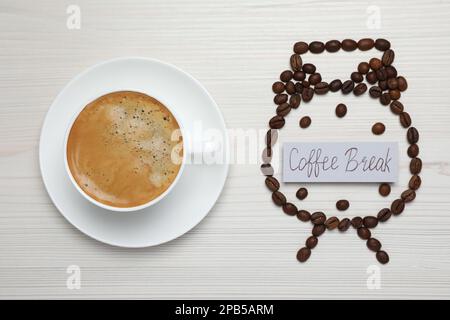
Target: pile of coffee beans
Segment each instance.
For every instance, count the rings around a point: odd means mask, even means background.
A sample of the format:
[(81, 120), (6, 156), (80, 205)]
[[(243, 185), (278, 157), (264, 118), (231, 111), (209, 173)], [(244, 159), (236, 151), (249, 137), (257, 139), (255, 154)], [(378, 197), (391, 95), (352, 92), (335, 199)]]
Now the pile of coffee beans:
[[(272, 89), (275, 94), (274, 102), (277, 106), (275, 116), (269, 120), (269, 129), (266, 136), (266, 147), (263, 152), (263, 163), (261, 167), (263, 173), (266, 177), (266, 185), (272, 193), (272, 198), (275, 205), (280, 206), (285, 214), (297, 217), (301, 222), (312, 222), (312, 235), (306, 239), (305, 245), (297, 252), (297, 259), (301, 262), (307, 261), (311, 254), (311, 250), (318, 245), (318, 237), (328, 230), (338, 230), (343, 233), (351, 227), (357, 230), (357, 235), (366, 242), (368, 249), (374, 252), (377, 260), (383, 264), (389, 262), (389, 256), (382, 248), (381, 242), (372, 236), (372, 229), (390, 219), (391, 215), (398, 216), (404, 211), (406, 203), (413, 201), (416, 197), (416, 193), (421, 184), (420, 174), (422, 167), (422, 162), (419, 156), (419, 133), (417, 129), (411, 126), (411, 118), (400, 101), (401, 95), (408, 87), (407, 81), (403, 76), (399, 76), (393, 64), (396, 55), (387, 39), (375, 39), (366, 38), (358, 41), (347, 39), (342, 41), (332, 40), (325, 43), (318, 41), (314, 41), (310, 43), (298, 42), (294, 44), (293, 51), (289, 61), (292, 69), (283, 71), (280, 75), (280, 80), (273, 84)], [(286, 118), (292, 109), (296, 109), (300, 107), (302, 101), (306, 103), (312, 100), (315, 95), (321, 95), (339, 91), (345, 95), (352, 93), (356, 96), (360, 96), (368, 91), (371, 98), (377, 99), (383, 107), (389, 105), (391, 113), (398, 116), (401, 126), (407, 130), (406, 138), (409, 144), (407, 154), (411, 159), (409, 168), (412, 175), (409, 181), (407, 189), (387, 207), (382, 209), (375, 215), (340, 219), (334, 216), (328, 218), (323, 212), (319, 211), (312, 213), (302, 209), (298, 209), (294, 204), (288, 201), (286, 197), (280, 190), (280, 184), (277, 179), (273, 177), (273, 169), (270, 164), (272, 156), (272, 148), (276, 142), (278, 135), (278, 130), (284, 127)], [(315, 65), (308, 63), (303, 63), (302, 55), (308, 52), (318, 54), (326, 51), (331, 53), (343, 50), (348, 52), (356, 50), (366, 51), (374, 48), (382, 52), (381, 58), (374, 57), (367, 62), (360, 62), (356, 70), (350, 74), (350, 79), (343, 80), (337, 79), (327, 82), (323, 80)], [(372, 125), (371, 132), (376, 135), (382, 135), (386, 129), (385, 125), (381, 122), (377, 122)], [(347, 114), (347, 106), (341, 103), (336, 106), (335, 113), (337, 117), (342, 118)], [(379, 187), (379, 194), (385, 197), (390, 194), (391, 188), (389, 184), (383, 182)], [(312, 119), (308, 116), (304, 116), (299, 121), (299, 126), (304, 129), (308, 128), (312, 123)], [(347, 200), (341, 199), (336, 202), (336, 209), (341, 211), (349, 208), (350, 204)], [(299, 200), (304, 200), (308, 194), (307, 188), (302, 187), (297, 191), (296, 196)]]

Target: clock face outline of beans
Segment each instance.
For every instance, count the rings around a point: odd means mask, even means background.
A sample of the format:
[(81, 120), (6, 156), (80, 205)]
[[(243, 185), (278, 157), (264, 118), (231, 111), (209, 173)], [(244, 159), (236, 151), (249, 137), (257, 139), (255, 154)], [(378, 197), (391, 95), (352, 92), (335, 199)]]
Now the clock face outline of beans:
[[(400, 101), (401, 96), (408, 89), (407, 79), (399, 74), (394, 66), (395, 54), (388, 40), (364, 38), (357, 41), (348, 38), (342, 41), (332, 40), (325, 42), (315, 41), (308, 43), (301, 41), (294, 43), (293, 52), (289, 57), (291, 69), (282, 71), (272, 86), (272, 90), (275, 94), (273, 101), (277, 106), (274, 116), (270, 119), (267, 137), (278, 137), (278, 131), (284, 127), (287, 117), (292, 117), (294, 113), (303, 103), (307, 103), (317, 96), (340, 91), (344, 95), (352, 93), (358, 97), (366, 93), (383, 106), (389, 106), (390, 114), (399, 118), (399, 125), (406, 131), (404, 138), (409, 144), (407, 154), (410, 159), (409, 168), (411, 175), (406, 187), (392, 202), (387, 204), (377, 212), (365, 216), (339, 219), (330, 212), (330, 216), (318, 209), (313, 214), (293, 204), (306, 200), (307, 189), (303, 187), (298, 191), (292, 202), (282, 193), (280, 184), (275, 177), (270, 164), (273, 154), (272, 149), (277, 139), (266, 139), (266, 147), (263, 152), (262, 172), (266, 177), (265, 183), (272, 196), (274, 204), (282, 209), (287, 216), (296, 216), (298, 221), (312, 224), (312, 235), (308, 236), (304, 246), (297, 251), (297, 260), (302, 263), (308, 260), (318, 243), (318, 237), (327, 231), (336, 232), (345, 232), (353, 229), (358, 237), (366, 242), (367, 249), (375, 253), (375, 257), (381, 265), (388, 263), (390, 258), (379, 240), (373, 237), (373, 232), (376, 227), (384, 224), (393, 217), (399, 217), (404, 211), (406, 206), (415, 199), (421, 182), (422, 161), (419, 157), (419, 132), (412, 124), (411, 116)], [(372, 50), (382, 55), (357, 64), (355, 70), (349, 71), (349, 79), (330, 79), (329, 84), (321, 75), (314, 64), (304, 62), (301, 56), (309, 51), (313, 55), (327, 52), (333, 54), (341, 49), (348, 52), (356, 50), (367, 51)], [(374, 136), (383, 136), (384, 131), (389, 129), (382, 122), (372, 119), (372, 124), (368, 123), (367, 128)], [(336, 210), (341, 211), (349, 209), (350, 202), (337, 196), (335, 200)], [(390, 184), (380, 183), (378, 190), (379, 196), (388, 197), (390, 192)], [(311, 118), (304, 114), (298, 120), (301, 130), (307, 129), (311, 123)], [(337, 118), (343, 118), (347, 112), (345, 105), (339, 104), (334, 112)]]

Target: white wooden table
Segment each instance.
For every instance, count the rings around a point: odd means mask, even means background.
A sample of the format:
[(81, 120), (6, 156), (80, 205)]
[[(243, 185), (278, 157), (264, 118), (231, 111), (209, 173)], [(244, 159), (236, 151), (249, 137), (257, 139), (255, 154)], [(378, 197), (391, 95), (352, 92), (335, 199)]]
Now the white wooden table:
[[(449, 102), (450, 36), (450, 3), (446, 1), (345, 1), (243, 0), (221, 1), (202, 0), (128, 1), (44, 1), (1, 0), (0, 8), (0, 298), (300, 298), (450, 298), (450, 109)], [(353, 230), (343, 234), (336, 232), (324, 233), (307, 264), (299, 264), (294, 256), (310, 232), (310, 225), (286, 216), (272, 204), (257, 164), (232, 165), (224, 192), (210, 214), (193, 230), (179, 239), (157, 247), (135, 250), (116, 248), (92, 240), (71, 226), (53, 206), (43, 186), (38, 165), (39, 133), (46, 113), (55, 96), (70, 79), (92, 64), (114, 57), (132, 55), (148, 56), (170, 62), (189, 72), (204, 84), (219, 104), (229, 128), (266, 129), (266, 122), (273, 113), (271, 84), (287, 65), (293, 42), (300, 40), (307, 41), (380, 36), (390, 39), (396, 54), (396, 67), (409, 81), (409, 89), (401, 98), (420, 132), (421, 157), (424, 161), (423, 184), (416, 199), (401, 216), (376, 229), (375, 233), (392, 258), (389, 264), (381, 267)], [(312, 140), (351, 140), (356, 136), (376, 140), (370, 133), (372, 122), (383, 121), (388, 128), (383, 138), (401, 141), (402, 151), (400, 180), (387, 200), (379, 196), (375, 185), (310, 185), (310, 196), (301, 204), (304, 209), (332, 212), (336, 199), (349, 198), (352, 207), (340, 217), (375, 213), (402, 191), (408, 180), (405, 134), (396, 117), (366, 96), (358, 99), (330, 93), (290, 114), (282, 137)], [(316, 63), (325, 80), (347, 78), (360, 62), (380, 52), (306, 55), (304, 60)], [(69, 290), (66, 285), (68, 265), (78, 265), (81, 269), (81, 289)], [(74, 4), (81, 8), (81, 29), (67, 29), (67, 7)], [(369, 289), (366, 283), (369, 265), (380, 266), (381, 289)], [(347, 117), (338, 121), (334, 115), (334, 107), (340, 101), (350, 106)], [(313, 117), (313, 127), (300, 132), (296, 122), (305, 113)], [(378, 9), (381, 16), (379, 29), (372, 23)], [(291, 186), (291, 199), (296, 186)]]

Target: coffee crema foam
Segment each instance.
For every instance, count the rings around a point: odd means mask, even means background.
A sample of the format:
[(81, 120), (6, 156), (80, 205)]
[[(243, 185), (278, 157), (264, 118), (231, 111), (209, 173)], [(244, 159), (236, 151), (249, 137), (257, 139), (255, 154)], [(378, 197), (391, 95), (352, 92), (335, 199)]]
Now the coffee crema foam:
[(182, 160), (183, 149), (181, 133), (178, 141), (172, 141), (171, 137), (173, 132), (180, 129), (179, 125), (170, 111), (159, 101), (145, 94), (131, 91), (121, 91), (107, 94), (98, 98), (86, 106), (77, 117), (70, 131), (67, 144), (67, 157), (68, 165), (73, 177), (81, 189), (92, 198), (104, 204), (115, 207), (133, 207), (145, 204), (161, 195), (174, 181), (181, 167), (181, 163), (176, 163), (171, 159), (172, 150), (176, 151)]

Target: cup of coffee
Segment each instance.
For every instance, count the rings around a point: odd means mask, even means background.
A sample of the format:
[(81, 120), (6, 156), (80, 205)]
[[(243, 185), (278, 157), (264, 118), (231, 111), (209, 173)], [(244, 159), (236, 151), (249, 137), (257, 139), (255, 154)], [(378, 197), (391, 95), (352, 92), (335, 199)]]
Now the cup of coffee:
[(98, 206), (112, 211), (127, 212), (139, 210), (155, 204), (166, 196), (179, 180), (186, 162), (186, 140), (179, 122), (170, 109), (156, 99), (144, 93), (132, 91), (118, 91), (106, 94), (89, 103), (76, 114), (66, 133), (64, 151), (65, 165), (68, 176), (77, 190), (88, 200)]

